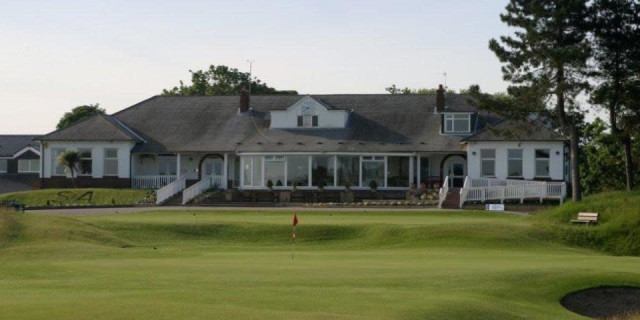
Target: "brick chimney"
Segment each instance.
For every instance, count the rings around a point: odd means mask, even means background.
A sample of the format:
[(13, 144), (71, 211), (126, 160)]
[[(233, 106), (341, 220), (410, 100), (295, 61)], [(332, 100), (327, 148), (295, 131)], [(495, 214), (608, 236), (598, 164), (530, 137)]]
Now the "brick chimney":
[(238, 113), (245, 113), (249, 110), (250, 98), (249, 92), (246, 87), (243, 87), (240, 94), (240, 104), (238, 109)]
[(436, 91), (436, 112), (443, 112), (445, 108), (445, 97), (444, 95), (445, 91), (442, 84), (440, 84), (438, 89)]

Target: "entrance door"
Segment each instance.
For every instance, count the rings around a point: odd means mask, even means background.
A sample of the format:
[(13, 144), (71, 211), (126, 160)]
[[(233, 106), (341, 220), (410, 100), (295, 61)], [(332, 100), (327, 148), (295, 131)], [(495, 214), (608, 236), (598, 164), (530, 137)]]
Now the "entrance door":
[(454, 161), (449, 164), (448, 172), (449, 182), (449, 188), (462, 188), (464, 184), (464, 180), (466, 176), (466, 166), (465, 162), (459, 161)]
[(222, 187), (223, 173), (223, 160), (216, 158), (208, 158), (203, 161), (202, 166), (202, 179), (212, 179), (213, 185), (215, 186)]

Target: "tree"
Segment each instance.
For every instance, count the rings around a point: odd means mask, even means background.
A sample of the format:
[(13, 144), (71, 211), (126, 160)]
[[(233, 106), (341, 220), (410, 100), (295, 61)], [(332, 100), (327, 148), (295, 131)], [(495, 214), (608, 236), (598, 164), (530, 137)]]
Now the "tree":
[(92, 104), (86, 105), (78, 106), (74, 108), (70, 112), (66, 112), (59, 121), (57, 125), (57, 129), (62, 129), (68, 127), (77, 122), (83, 119), (87, 118), (96, 114), (105, 114), (105, 109), (99, 107), (99, 104)]
[(69, 172), (71, 176), (73, 186), (76, 187), (75, 177), (76, 175), (76, 169), (78, 165), (79, 161), (79, 156), (78, 152), (72, 150), (68, 150), (58, 155), (57, 159), (57, 163), (65, 168), (65, 171)]
[[(419, 94), (423, 95), (436, 94), (438, 88), (425, 88), (411, 89), (407, 87), (402, 88), (398, 88), (394, 83), (389, 87), (384, 89), (391, 94)], [(455, 94), (456, 92), (447, 88), (446, 93), (449, 94)], [(466, 89), (461, 89), (459, 93), (466, 93)]]
[(170, 96), (212, 95), (224, 95), (239, 94), (244, 86), (250, 88), (250, 93), (257, 94), (297, 94), (297, 92), (292, 90), (284, 91), (280, 91), (268, 86), (256, 77), (251, 77), (250, 73), (241, 72), (237, 69), (222, 65), (217, 66), (212, 65), (206, 70), (199, 70), (195, 71), (189, 70), (191, 74), (191, 85), (185, 85), (181, 80), (179, 85), (170, 89), (164, 89), (161, 95)]
[(574, 101), (577, 95), (590, 87), (585, 77), (588, 73), (587, 62), (591, 53), (587, 37), (589, 12), (585, 0), (511, 0), (499, 18), (506, 24), (517, 29), (512, 36), (501, 36), (499, 41), (495, 39), (490, 40), (489, 47), (503, 64), (502, 69), (504, 80), (512, 83), (507, 92), (520, 102), (511, 106), (529, 111), (539, 111), (548, 110), (557, 120), (563, 132), (570, 140), (572, 201), (581, 201), (581, 191), (579, 165), (579, 139), (575, 119), (582, 111)]
[(606, 108), (609, 114), (611, 132), (624, 147), (626, 190), (633, 190), (633, 174), (632, 141), (633, 123), (629, 123), (630, 127), (625, 125), (625, 118), (636, 112), (633, 93), (640, 91), (640, 52), (640, 21), (640, 5), (632, 0), (595, 0), (592, 5), (594, 14), (592, 19), (593, 25), (594, 60), (596, 68), (595, 76), (598, 83), (591, 95), (591, 102)]

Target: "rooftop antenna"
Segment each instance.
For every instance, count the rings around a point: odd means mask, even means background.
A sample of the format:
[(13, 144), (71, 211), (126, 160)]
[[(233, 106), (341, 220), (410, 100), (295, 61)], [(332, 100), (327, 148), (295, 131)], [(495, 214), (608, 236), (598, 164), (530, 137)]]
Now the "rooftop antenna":
[(448, 89), (447, 84), (447, 75), (446, 71), (441, 74), (444, 76), (444, 89), (446, 90)]
[(254, 61), (255, 60), (246, 60), (249, 64), (249, 80), (248, 89), (249, 93), (251, 93), (252, 75), (252, 65)]

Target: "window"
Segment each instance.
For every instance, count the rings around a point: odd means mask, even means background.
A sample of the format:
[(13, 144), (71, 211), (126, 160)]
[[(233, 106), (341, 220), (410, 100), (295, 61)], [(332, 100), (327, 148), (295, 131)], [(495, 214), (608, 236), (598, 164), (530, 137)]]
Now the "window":
[(158, 161), (159, 167), (159, 172), (158, 170), (159, 175), (165, 176), (168, 175), (176, 175), (177, 173), (177, 158), (174, 156), (160, 156)]
[(274, 186), (281, 187), (285, 185), (285, 156), (265, 156), (265, 186), (267, 185), (267, 181), (271, 180)]
[(349, 156), (337, 156), (337, 168), (338, 186), (345, 186), (347, 181), (351, 187), (355, 186), (359, 186), (359, 179), (360, 161), (359, 157)]
[(409, 157), (399, 157), (391, 156), (387, 158), (387, 187), (409, 187)]
[(302, 115), (297, 117), (297, 126), (300, 127), (308, 128), (313, 127), (318, 127), (318, 116), (306, 115)]
[[(429, 158), (427, 157), (422, 156), (420, 159), (419, 167), (420, 171), (420, 180), (418, 184), (418, 188), (419, 186), (420, 188), (422, 183), (425, 183), (425, 185), (429, 186), (430, 169), (429, 162)], [(416, 175), (417, 177), (417, 173), (416, 171)]]
[(303, 186), (308, 186), (309, 182), (309, 156), (287, 156), (287, 185), (292, 186), (295, 182), (298, 187)]
[[(18, 172), (21, 173), (36, 173), (40, 172), (39, 168), (40, 162), (39, 164), (39, 159), (19, 159), (18, 162)], [(1, 169), (0, 167), (0, 171), (1, 173)]]
[(470, 114), (444, 114), (444, 133), (466, 133), (470, 132)]
[(7, 173), (8, 162), (9, 161), (0, 159), (0, 173)]
[(325, 186), (331, 187), (334, 186), (335, 161), (333, 156), (312, 156), (312, 186), (319, 186), (321, 182)]
[(243, 185), (246, 187), (262, 187), (262, 156), (248, 156), (242, 158), (243, 164)]
[(523, 149), (508, 149), (508, 177), (523, 177)]
[(367, 187), (370, 186), (371, 181), (375, 181), (378, 187), (384, 187), (384, 165), (385, 167), (384, 157), (380, 156), (372, 157), (374, 156), (367, 156), (362, 158), (362, 184)]
[(52, 161), (52, 168), (54, 168), (53, 175), (62, 176), (60, 175), (65, 175), (66, 171), (66, 169), (63, 165), (59, 164), (58, 159), (60, 155), (61, 154), (65, 152), (65, 149), (59, 148), (54, 148), (56, 149), (52, 149), (52, 156), (53, 154)]
[(550, 176), (549, 164), (550, 158), (550, 153), (549, 149), (535, 149), (535, 177), (541, 177), (545, 178)]
[(78, 175), (91, 175), (92, 173), (92, 156), (91, 149), (89, 148), (79, 148), (78, 150), (79, 162)]
[(496, 153), (494, 149), (480, 149), (481, 157), (481, 177), (495, 177), (495, 155)]
[(114, 148), (106, 148), (108, 149), (104, 149), (104, 175), (107, 176), (117, 176), (118, 174), (118, 149)]

